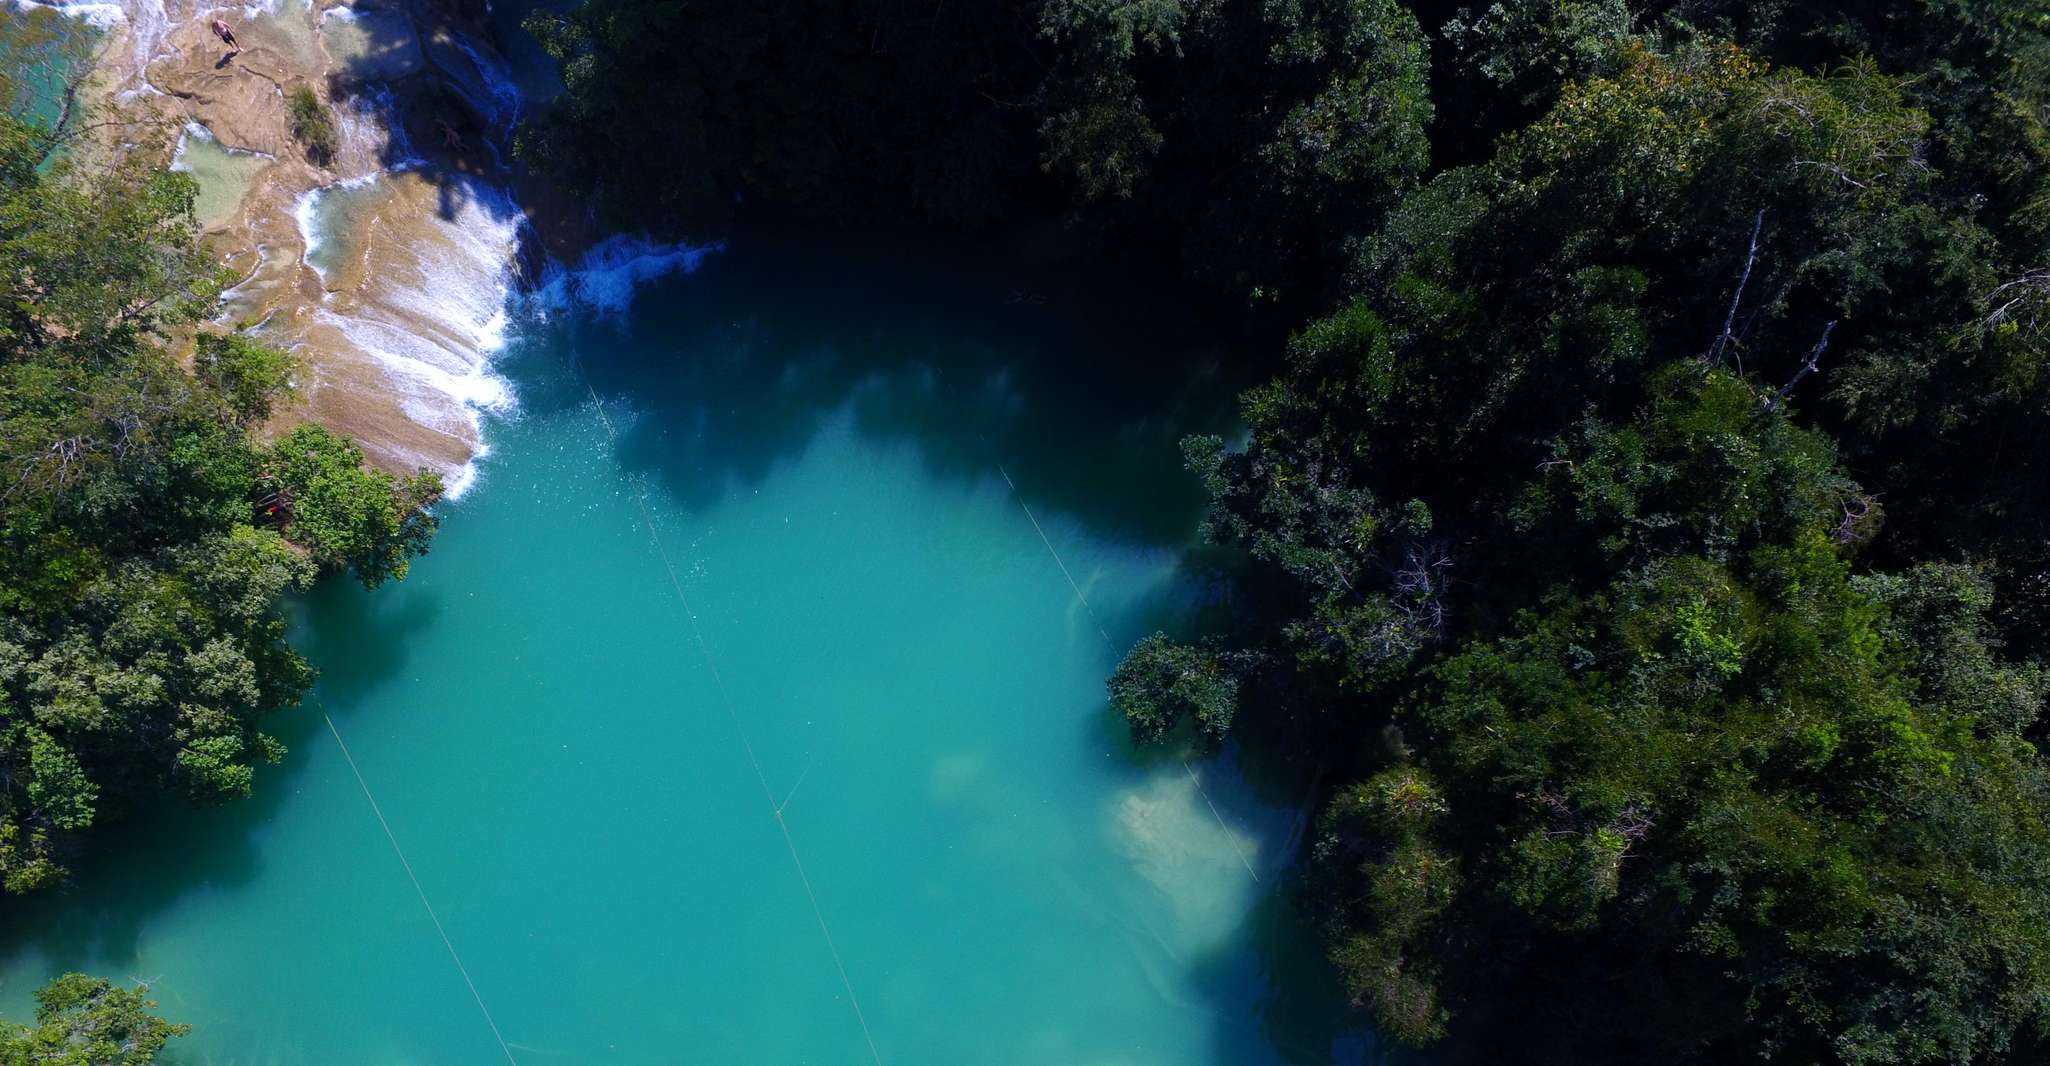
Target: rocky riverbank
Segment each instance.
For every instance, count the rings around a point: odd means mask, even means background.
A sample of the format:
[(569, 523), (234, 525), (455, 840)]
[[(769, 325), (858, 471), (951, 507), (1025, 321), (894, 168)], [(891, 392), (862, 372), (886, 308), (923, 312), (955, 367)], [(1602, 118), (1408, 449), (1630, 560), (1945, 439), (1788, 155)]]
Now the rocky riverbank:
[[(510, 399), (489, 364), (503, 333), (506, 296), (524, 273), (520, 245), (530, 229), (510, 193), (514, 177), (502, 153), (520, 102), (506, 66), (471, 16), (419, 0), (273, 0), (269, 6), (215, 7), (193, 0), (123, 0), (118, 16), (99, 14), (109, 34), (98, 61), (97, 92), (112, 106), (176, 132), (173, 164), (198, 178), (205, 239), (237, 276), (219, 326), (248, 328), (303, 360), (294, 402), (278, 416), (280, 426), (311, 418), (357, 439), (375, 463), (397, 470), (434, 468), (460, 490), (480, 450), (479, 413)], [(316, 158), (293, 134), (285, 96), (303, 85), (332, 111), (339, 140), (333, 154)], [(214, 17), (230, 22), (243, 50), (232, 57), (208, 29)]]

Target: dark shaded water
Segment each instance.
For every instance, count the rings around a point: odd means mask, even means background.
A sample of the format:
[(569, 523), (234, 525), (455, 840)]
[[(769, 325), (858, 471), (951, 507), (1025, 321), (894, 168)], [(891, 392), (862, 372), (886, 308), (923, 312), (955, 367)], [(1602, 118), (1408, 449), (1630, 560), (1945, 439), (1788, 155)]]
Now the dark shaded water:
[[(1103, 698), (1103, 678), (1132, 639), (1230, 606), (1183, 558), (1201, 501), (1175, 449), (1183, 432), (1228, 428), (1232, 382), (1201, 355), (1184, 310), (1098, 290), (1084, 302), (977, 266), (755, 247), (712, 256), (698, 272), (645, 290), (629, 323), (527, 316), (502, 361), (520, 409), (488, 426), (493, 453), (411, 580), (372, 595), (332, 582), (304, 604), (299, 640), (323, 671), (316, 702), (277, 720), (294, 753), (240, 806), (135, 823), (69, 895), (34, 904), (7, 923), (0, 993), (17, 1017), (35, 983), (65, 968), (150, 979), (168, 1015), (195, 1024), (184, 1062), (490, 1063), (506, 1061), (319, 715), (330, 712), (518, 1062), (1230, 1063), (1356, 1061), (1370, 1048), (1344, 1031), (1317, 954), (1294, 929), (1285, 899), (1304, 798), (1300, 777), (1128, 747)], [(1131, 344), (1155, 344), (1168, 371), (1129, 369)]]

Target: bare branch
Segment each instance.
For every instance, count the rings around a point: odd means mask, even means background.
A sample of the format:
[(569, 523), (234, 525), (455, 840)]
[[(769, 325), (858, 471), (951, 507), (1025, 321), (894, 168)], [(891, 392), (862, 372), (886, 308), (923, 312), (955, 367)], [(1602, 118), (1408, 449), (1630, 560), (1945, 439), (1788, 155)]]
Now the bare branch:
[(1830, 173), (1846, 183), (1861, 190), (1869, 188), (1867, 184), (1852, 177), (1846, 169), (1839, 165), (1822, 161), (1802, 160), (1797, 160), (1792, 164), (1796, 167), (1805, 166), (1812, 166)]
[(1754, 218), (1754, 223), (1744, 264), (1721, 331), (1711, 344), (1704, 356), (1704, 363), (1711, 367), (1717, 365), (1729, 348), (1735, 345), (1734, 325), (1744, 291), (1748, 283), (1756, 260), (1764, 213), (1764, 209), (1759, 209)]
[(2011, 322), (2033, 331), (2037, 327), (2039, 315), (2050, 306), (2050, 269), (2038, 269), (1998, 286), (1986, 297), (1991, 308), (1981, 321), (1984, 328), (1993, 330)]
[(1819, 359), (1825, 350), (1837, 320), (1831, 320), (1825, 326), (1819, 339), (1812, 348), (1803, 366), (1780, 388), (1776, 394), (1766, 405), (1768, 409), (1776, 408), (1785, 399), (1801, 380), (1818, 369)]
[(1442, 631), (1445, 619), (1444, 593), (1453, 559), (1439, 544), (1413, 544), (1406, 550), (1403, 564), (1393, 571), (1391, 585), (1397, 594), (1393, 603), (1413, 621), (1423, 621), (1433, 632)]
[(1876, 496), (1857, 491), (1841, 505), (1841, 514), (1839, 522), (1831, 534), (1832, 540), (1839, 545), (1849, 545), (1861, 539), (1861, 527), (1865, 520), (1871, 516), (1876, 502)]
[(46, 163), (63, 144), (84, 131), (74, 131), (71, 127), (78, 105), (81, 92), (89, 80), (94, 64), (79, 61), (63, 80), (61, 92), (58, 97), (56, 115), (48, 127), (49, 132), (38, 149), (35, 165), (39, 167)]
[(81, 433), (58, 440), (22, 461), (21, 471), (15, 483), (4, 496), (10, 499), (34, 481), (38, 472), (54, 467), (54, 484), (58, 489), (68, 488), (76, 478), (73, 468), (97, 450), (101, 442), (97, 438)]

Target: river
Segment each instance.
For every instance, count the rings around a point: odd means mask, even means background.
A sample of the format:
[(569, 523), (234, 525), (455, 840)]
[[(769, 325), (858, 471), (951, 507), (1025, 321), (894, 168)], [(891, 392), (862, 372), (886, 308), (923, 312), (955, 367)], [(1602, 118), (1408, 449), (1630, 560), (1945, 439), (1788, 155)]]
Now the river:
[[(516, 300), (495, 369), (510, 399), (482, 415), (490, 453), (409, 580), (371, 593), (331, 580), (294, 608), (296, 640), (323, 672), (312, 699), (274, 720), (292, 754), (259, 777), (255, 799), (215, 810), (152, 815), (117, 828), (65, 893), (13, 905), (0, 937), (0, 1010), (22, 1018), (35, 985), (66, 969), (148, 981), (166, 1016), (193, 1024), (175, 1063), (1223, 1063), (1369, 1061), (1372, 1042), (1346, 1030), (1321, 960), (1289, 909), (1292, 847), (1302, 830), (1305, 781), (1292, 773), (1243, 771), (1240, 757), (1132, 750), (1105, 701), (1103, 679), (1134, 638), (1231, 609), (1224, 590), (1186, 557), (1201, 503), (1176, 454), (1181, 432), (1230, 429), (1230, 381), (1220, 372), (1146, 370), (1131, 346), (1167, 343), (1175, 308), (1072, 295), (998, 266), (889, 251), (838, 252), (762, 241), (721, 250), (644, 287), (628, 309), (621, 290), (558, 280), (554, 301)], [(1201, 354), (1159, 351), (1161, 365), (1206, 365)]]

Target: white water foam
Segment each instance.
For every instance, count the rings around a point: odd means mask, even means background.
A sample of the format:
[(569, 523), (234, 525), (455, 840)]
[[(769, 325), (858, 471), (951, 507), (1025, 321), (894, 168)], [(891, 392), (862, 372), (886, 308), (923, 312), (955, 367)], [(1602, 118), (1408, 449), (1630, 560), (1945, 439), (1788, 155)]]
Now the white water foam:
[(177, 22), (166, 11), (164, 0), (128, 0), (122, 5), (132, 48), (129, 67), (122, 74), (129, 88), (154, 89), (144, 75), (148, 65), (161, 55), (176, 52), (165, 43)]
[(383, 171), (372, 172), (310, 189), (295, 198), (293, 209), (294, 218), (303, 243), (302, 260), (322, 280), (324, 287), (329, 281), (329, 272), (316, 262), (315, 256), (328, 240), (320, 225), (319, 206), (322, 199), (336, 192), (363, 188), (383, 178)]
[[(334, 165), (346, 179), (300, 194), (291, 207), (307, 260), (325, 285), (350, 285), (348, 294), (332, 293), (298, 321), (278, 320), (276, 341), (297, 349), (322, 333), (314, 347), (358, 349), (385, 371), (405, 416), (419, 424), (475, 442), (470, 463), (446, 474), (451, 498), (476, 483), (476, 460), (489, 452), (481, 439), (481, 414), (513, 404), (510, 386), (492, 371), (491, 358), (506, 344), (514, 252), (523, 217), (502, 190), (479, 181), (459, 178), (453, 198), (437, 201), (413, 185), (394, 190), (402, 199), (370, 223), (347, 210), (322, 211), (324, 196), (361, 188), (422, 164), (405, 139), (392, 92), (381, 84), (356, 97), (357, 106), (335, 108), (344, 146)], [(144, 75), (150, 63), (178, 52), (170, 37), (219, 5), (250, 19), (281, 12), (294, 0), (0, 0), (0, 11), (43, 7), (90, 24), (115, 29), (124, 45), (103, 58), (118, 97), (160, 92)], [(482, 73), (502, 133), (518, 110), (518, 94), (502, 66), (491, 62), (488, 51), (458, 40)], [(361, 247), (361, 263), (322, 264), (320, 250), (341, 238)], [(182, 168), (189, 145), (216, 139), (202, 124), (189, 123), (173, 162)], [(359, 12), (338, 5), (319, 14), (345, 22), (358, 18)], [(319, 0), (299, 0), (309, 12), (320, 12)], [(326, 232), (331, 227), (351, 227), (350, 233)], [(257, 280), (253, 273), (231, 295)]]
[[(420, 198), (422, 210), (400, 210), (406, 229), (358, 234), (369, 260), (360, 271), (344, 271), (336, 277), (355, 286), (345, 304), (317, 308), (311, 321), (377, 360), (398, 392), (401, 411), (419, 425), (476, 441), (470, 463), (448, 477), (448, 496), (457, 497), (476, 481), (476, 461), (489, 453), (480, 433), (483, 412), (510, 408), (515, 401), (508, 383), (494, 372), (491, 360), (506, 345), (508, 303), (511, 298), (511, 255), (523, 217), (500, 190), (478, 181), (462, 180), (450, 218), (431, 207), (431, 189), (390, 190)], [(325, 194), (385, 178), (372, 175), (317, 189), (301, 197), (294, 208), (309, 255), (337, 236), (324, 233), (319, 200)], [(331, 275), (315, 266), (325, 285)]]
[[(188, 146), (195, 141), (219, 144), (218, 140), (206, 126), (194, 121), (188, 121), (184, 124), (169, 167), (172, 171), (188, 171), (192, 168), (186, 160)], [(221, 150), (231, 155), (240, 155), (266, 159), (275, 158), (271, 154), (255, 150), (222, 145)]]
[[(399, 115), (396, 98), (389, 86), (379, 83), (332, 107), (343, 147), (332, 167), (338, 171), (362, 169), (355, 177), (362, 178), (373, 177), (379, 173), (393, 173), (421, 166), (426, 163), (413, 149)], [(382, 160), (394, 160), (387, 165)]]
[(490, 133), (482, 139), (483, 146), (491, 153), (495, 168), (502, 172), (508, 168), (500, 147), (500, 141), (511, 137), (521, 114), (523, 98), (512, 78), (511, 69), (501, 59), (481, 53), (468, 42), (458, 40), (457, 44), (471, 61), (490, 99), (474, 102), (479, 108), (488, 108), (488, 125)]
[(542, 316), (583, 308), (605, 315), (623, 313), (630, 305), (638, 285), (672, 273), (694, 271), (706, 255), (722, 250), (722, 244), (695, 246), (657, 242), (641, 236), (615, 235), (596, 245), (572, 269), (552, 260), (543, 270), (541, 282), (529, 299)]
[(300, 194), (294, 201), (293, 214), (303, 242), (302, 259), (325, 282), (327, 276), (317, 267), (313, 267), (313, 258), (319, 247), (322, 237), (315, 224), (317, 204), (326, 187), (319, 187)]
[(25, 13), (39, 9), (52, 10), (65, 17), (75, 19), (97, 28), (106, 29), (129, 21), (127, 13), (121, 4), (105, 2), (70, 2), (66, 0), (11, 0), (9, 5)]
[(188, 121), (184, 125), (173, 152), (172, 160), (168, 168), (173, 171), (189, 172), (191, 168), (186, 158), (189, 145), (196, 140), (210, 142), (215, 140), (210, 131), (200, 123)]
[(492, 97), (493, 107), (492, 122), (509, 128), (517, 121), (522, 103), (522, 97), (512, 78), (510, 67), (501, 60), (483, 55), (466, 42), (458, 42), (463, 51), (471, 58)]
[(186, 160), (188, 146), (193, 140), (206, 141), (214, 141), (215, 139), (208, 128), (198, 122), (188, 121), (183, 126), (181, 135), (175, 147), (169, 169), (176, 171), (188, 171), (190, 167)]

